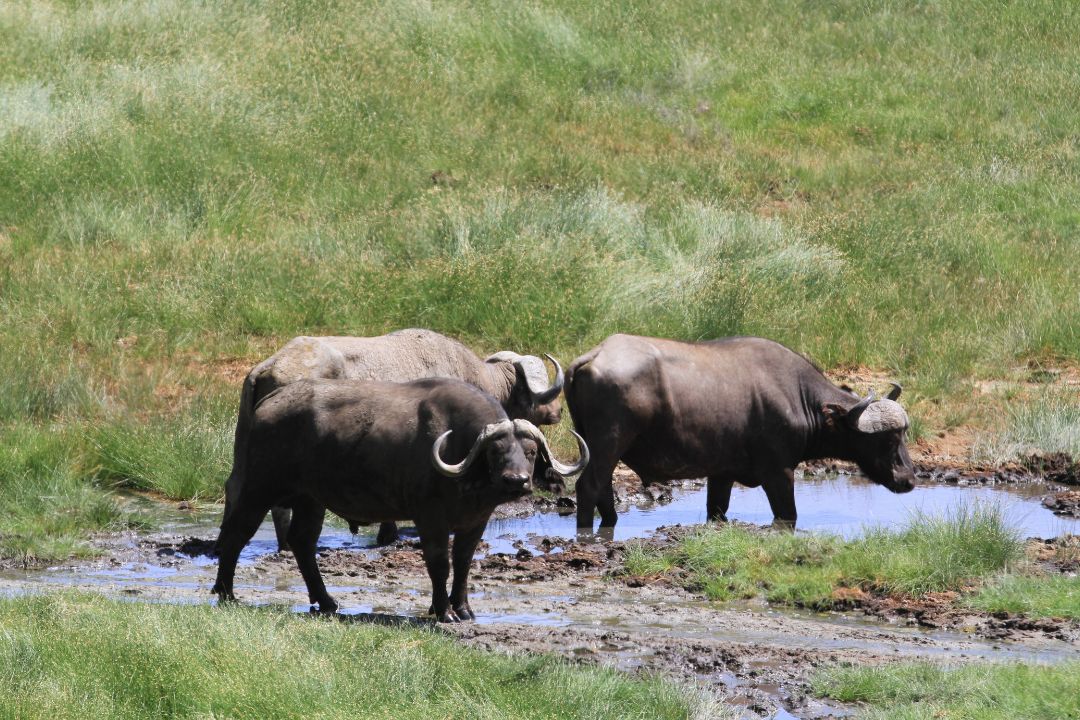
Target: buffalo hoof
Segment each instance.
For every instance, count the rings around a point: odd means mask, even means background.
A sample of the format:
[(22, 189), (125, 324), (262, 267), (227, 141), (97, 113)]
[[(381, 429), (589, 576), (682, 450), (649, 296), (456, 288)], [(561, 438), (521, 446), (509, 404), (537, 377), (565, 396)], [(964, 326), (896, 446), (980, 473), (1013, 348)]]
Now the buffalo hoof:
[(238, 603), (237, 599), (231, 590), (226, 591), (216, 586), (210, 591), (217, 596), (219, 605), (234, 605)]
[(328, 598), (324, 600), (318, 601), (312, 601), (311, 612), (323, 615), (331, 615), (336, 613), (339, 607), (335, 600)]
[(475, 615), (467, 604), (454, 607), (454, 612), (460, 621), (471, 621), (475, 620)]
[(455, 609), (449, 607), (440, 613), (435, 610), (434, 606), (431, 607), (429, 607), (428, 614), (435, 616), (437, 622), (444, 623), (455, 623), (460, 622), (464, 619), (472, 619), (460, 617)]

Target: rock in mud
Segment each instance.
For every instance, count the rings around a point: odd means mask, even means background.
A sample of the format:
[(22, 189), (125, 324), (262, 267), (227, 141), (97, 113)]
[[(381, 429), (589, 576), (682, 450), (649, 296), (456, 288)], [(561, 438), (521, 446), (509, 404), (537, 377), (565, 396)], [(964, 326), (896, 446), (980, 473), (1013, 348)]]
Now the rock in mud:
[(1042, 499), (1042, 504), (1057, 515), (1068, 517), (1080, 518), (1080, 490), (1071, 490), (1048, 495)]

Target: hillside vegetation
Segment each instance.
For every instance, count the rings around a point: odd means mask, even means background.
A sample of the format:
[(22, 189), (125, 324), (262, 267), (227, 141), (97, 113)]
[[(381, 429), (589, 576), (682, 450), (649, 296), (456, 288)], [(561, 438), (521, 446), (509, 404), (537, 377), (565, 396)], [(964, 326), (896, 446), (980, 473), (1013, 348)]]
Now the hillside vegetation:
[[(1019, 366), (1074, 366), (1080, 355), (1080, 147), (1075, 100), (1080, 94), (1080, 8), (1069, 2), (618, 2), (208, 2), (99, 0), (91, 3), (9, 2), (0, 5), (0, 499), (0, 554), (29, 558), (67, 552), (81, 532), (126, 521), (98, 489), (118, 484), (207, 499), (219, 497), (226, 472), (239, 380), (248, 367), (297, 334), (377, 334), (401, 327), (426, 326), (460, 338), (478, 350), (550, 351), (565, 362), (616, 330), (695, 339), (738, 333), (769, 335), (828, 367), (865, 365), (903, 381), (908, 405), (923, 427), (987, 418), (967, 405), (972, 379), (1008, 377)], [(1046, 446), (1075, 413), (1075, 392), (1053, 383), (1044, 396), (1065, 409)], [(49, 517), (48, 539), (33, 533)]]

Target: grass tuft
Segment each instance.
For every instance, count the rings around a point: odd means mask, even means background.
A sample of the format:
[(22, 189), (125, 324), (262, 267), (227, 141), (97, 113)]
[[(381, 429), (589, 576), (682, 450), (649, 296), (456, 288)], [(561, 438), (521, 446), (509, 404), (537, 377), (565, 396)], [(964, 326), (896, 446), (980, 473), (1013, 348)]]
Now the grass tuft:
[(884, 592), (917, 595), (927, 592), (959, 589), (1013, 566), (1023, 557), (1023, 543), (1019, 531), (1007, 523), (1002, 506), (992, 503), (957, 504), (948, 514), (937, 516), (916, 512), (901, 531), (890, 531), (877, 528), (868, 530), (864, 536), (850, 545), (851, 550), (839, 560), (844, 577)]
[(720, 601), (763, 595), (769, 601), (824, 608), (836, 605), (838, 588), (854, 588), (875, 593), (913, 595), (937, 591), (958, 591), (1005, 571), (1022, 558), (1023, 546), (1015, 529), (1006, 525), (1001, 508), (987, 504), (957, 507), (949, 516), (938, 518), (917, 514), (900, 530), (869, 529), (863, 537), (848, 541), (827, 534), (763, 532), (732, 525), (706, 526), (680, 539), (673, 549), (651, 550), (642, 545), (632, 546), (624, 561), (630, 575), (649, 576), (680, 569), (688, 586)]
[(221, 498), (232, 461), (232, 430), (220, 416), (204, 409), (194, 409), (173, 416), (145, 421), (132, 419), (98, 424), (88, 431), (87, 443), (90, 447), (98, 469), (96, 474), (101, 482), (113, 486), (158, 492), (170, 498), (216, 500)]
[(79, 444), (69, 433), (46, 428), (23, 427), (0, 430), (0, 495), (4, 509), (0, 516), (0, 560), (6, 564), (27, 565), (59, 557), (90, 554), (91, 550), (85, 541), (89, 533), (103, 529), (120, 529), (132, 521), (121, 510), (109, 494), (102, 492), (85, 481), (85, 456)]

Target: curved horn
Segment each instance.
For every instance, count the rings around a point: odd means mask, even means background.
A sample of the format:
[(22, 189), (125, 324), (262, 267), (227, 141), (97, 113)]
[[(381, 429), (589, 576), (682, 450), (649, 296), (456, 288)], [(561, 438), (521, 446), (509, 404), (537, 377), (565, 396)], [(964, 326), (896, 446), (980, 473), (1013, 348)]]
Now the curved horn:
[(555, 370), (555, 378), (553, 383), (550, 388), (542, 392), (533, 394), (532, 398), (534, 405), (541, 405), (546, 404), (554, 400), (562, 390), (564, 385), (564, 373), (559, 363), (552, 355), (545, 353), (545, 357), (551, 362)]
[(441, 450), (447, 438), (453, 431), (449, 429), (436, 439), (432, 449), (432, 461), (435, 468), (442, 474), (449, 477), (457, 477), (464, 473), (473, 458), (474, 454), (470, 449), (469, 455), (462, 462), (455, 465), (451, 465), (444, 462), (441, 458)]
[(478, 435), (465, 459), (459, 463), (452, 465), (445, 462), (441, 459), (441, 451), (448, 437), (453, 431), (449, 429), (437, 438), (432, 447), (432, 462), (435, 468), (442, 474), (449, 477), (458, 477), (465, 473), (474, 461), (482, 448), (496, 435), (509, 431), (512, 427), (510, 420), (485, 426)]
[(554, 471), (564, 477), (575, 474), (583, 470), (590, 460), (589, 450), (583, 438), (576, 431), (571, 431), (577, 442), (579, 449), (579, 460), (576, 464), (570, 465), (563, 464), (554, 457), (543, 433), (533, 424), (521, 419), (514, 421), (516, 430), (531, 437), (540, 444), (542, 452)]
[(902, 386), (895, 382), (889, 382), (893, 389), (888, 393), (887, 398), (889, 400), (896, 401), (900, 395), (902, 390)]
[(852, 427), (857, 427), (859, 418), (869, 405), (877, 399), (876, 393), (872, 388), (870, 394), (854, 406), (848, 410), (846, 417), (847, 423)]

